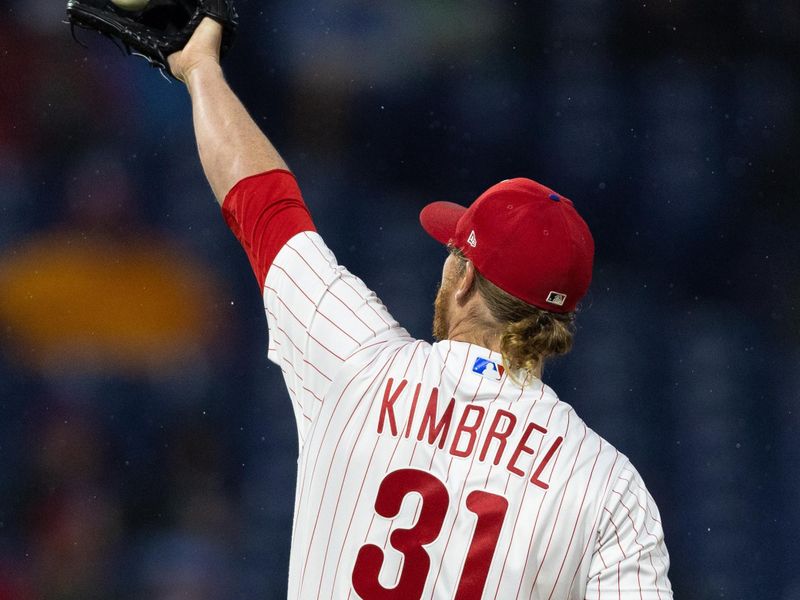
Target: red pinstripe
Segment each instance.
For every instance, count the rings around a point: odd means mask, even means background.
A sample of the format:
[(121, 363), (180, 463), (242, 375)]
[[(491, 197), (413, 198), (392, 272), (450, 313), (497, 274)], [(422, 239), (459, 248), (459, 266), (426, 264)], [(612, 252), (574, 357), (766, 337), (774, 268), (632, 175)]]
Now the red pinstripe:
[[(398, 438), (389, 461), (385, 472), (388, 473), (391, 467), (392, 462), (397, 449), (398, 448), (403, 438), (401, 434)], [(432, 348), (430, 348), (423, 365), (421, 372), (421, 377), (423, 377), (429, 360), (432, 353)], [(368, 537), (371, 530), (371, 527), (374, 522), (375, 517), (374, 512), (367, 530), (367, 533), (362, 544), (363, 545)], [(384, 540), (383, 548), (385, 551), (388, 541), (388, 534), (386, 540)], [(393, 518), (390, 523), (389, 529), (391, 532), (391, 528), (394, 523), (395, 519)], [(413, 461), (413, 451), (411, 459)], [(409, 466), (411, 465), (411, 461), (409, 461)], [(408, 427), (408, 422), (405, 426)]]
[[(276, 298), (283, 306), (289, 315), (290, 314), (300, 325), (302, 329), (308, 327), (301, 321), (281, 298), (277, 295), (277, 291), (272, 288), (265, 286), (266, 289), (274, 294)], [(320, 346), (329, 353), (344, 363), (344, 359), (317, 339), (308, 329), (304, 332)], [(357, 340), (345, 332), (339, 326), (333, 325), (348, 336), (353, 342), (357, 344)], [(325, 317), (329, 321), (331, 320), (318, 310), (318, 305), (315, 314)]]
[[(290, 393), (290, 397), (295, 400), (295, 402), (299, 408), (303, 416), (310, 421), (310, 417), (306, 414), (304, 405), (300, 402), (298, 397), (294, 390), (291, 386), (289, 382), (288, 373), (286, 369), (281, 365), (281, 370), (284, 376), (284, 380), (287, 386), (287, 389)], [(302, 384), (302, 379), (292, 368), (292, 373)], [(292, 366), (290, 362), (289, 364), (290, 368)]]
[[(289, 362), (285, 359), (284, 358), (284, 362), (287, 363), (289, 368), (290, 368), (292, 375), (298, 379), (301, 383), (303, 382), (303, 378), (294, 370), (294, 366)], [(281, 370), (285, 377), (288, 373), (286, 369), (282, 366), (281, 365)]]
[(320, 375), (329, 382), (329, 383), (333, 381), (331, 377), (328, 376), (323, 372), (314, 364), (304, 358), (303, 363), (311, 367)]
[(385, 339), (375, 342), (361, 346), (352, 352), (345, 360), (345, 362), (350, 362), (354, 357), (368, 349), (375, 348), (373, 347), (389, 344), (387, 343), (393, 342), (400, 341), (400, 338), (394, 338), (392, 339)]
[[(318, 247), (316, 242), (313, 237), (308, 234), (308, 232), (302, 232), (312, 245), (318, 252), (324, 261), (329, 262), (323, 251)], [(382, 313), (381, 313), (374, 308), (371, 303), (367, 302), (367, 306), (386, 324), (390, 326), (393, 324), (386, 320)], [(344, 278), (340, 280), (353, 290), (358, 294), (358, 291)]]
[(308, 392), (317, 400), (321, 403), (322, 401), (322, 399), (317, 396), (312, 390), (305, 386), (303, 386), (303, 390)]
[[(354, 343), (358, 343), (358, 340), (344, 329), (340, 327), (337, 323), (325, 314), (321, 309), (322, 302), (324, 299), (324, 295), (317, 304), (288, 273), (281, 267), (275, 264), (275, 268), (283, 272), (288, 279), (302, 294), (313, 305), (315, 310), (314, 314), (322, 317), (347, 337), (351, 339)], [(367, 326), (367, 327), (374, 336), (376, 332)], [(265, 286), (265, 288), (278, 294), (274, 290)], [(326, 291), (330, 294), (330, 289)]]
[[(602, 441), (598, 445), (598, 450), (589, 475), (580, 505), (578, 509), (575, 521), (565, 553), (553, 584), (553, 588), (548, 596), (548, 600), (550, 600), (555, 592), (561, 573), (567, 560), (582, 512), (583, 508), (598, 460), (602, 451)], [(533, 587), (532, 589), (531, 595), (533, 592)]]
[[(460, 384), (467, 366), (469, 358), (469, 354), (473, 345), (470, 343), (465, 353), (464, 363), (462, 366), (461, 372), (455, 386), (451, 396), (455, 397)], [(445, 478), (445, 484), (449, 479), (450, 467), (452, 466), (453, 458), (452, 455), (448, 465), (447, 474)], [(480, 383), (479, 384), (470, 402), (474, 401), (474, 400), (477, 395), (477, 391), (479, 387)]]
[[(472, 348), (471, 342), (467, 348), (465, 361), (455, 387), (449, 397), (455, 397), (457, 389), (462, 380), (464, 372), (468, 363), (469, 353)], [(448, 349), (440, 371), (439, 379), (437, 387), (441, 387), (441, 384), (447, 359), (451, 353), (452, 347), (452, 342), (448, 339)], [(428, 467), (428, 471), (432, 470), (433, 461), (436, 455), (435, 449), (431, 449), (431, 456)], [(422, 503), (418, 503), (415, 509), (414, 515), (411, 523), (416, 522), (419, 511)], [(411, 465), (419, 440), (416, 439), (409, 465)], [(384, 541), (384, 551), (388, 543), (389, 533), (387, 537)], [(477, 388), (473, 398), (477, 397)], [(402, 562), (398, 568), (402, 570)], [(395, 520), (396, 519), (392, 519), (392, 526)], [(392, 531), (390, 525), (389, 534)], [(447, 397), (444, 394), (440, 397)], [(399, 577), (399, 570), (398, 574), (395, 578)], [(477, 386), (480, 387), (480, 381)]]
[[(306, 293), (302, 286), (298, 285), (294, 279), (284, 268), (277, 264), (273, 264), (273, 268), (283, 273), (291, 282), (294, 286), (312, 305), (316, 307), (317, 303)], [(265, 290), (273, 291), (274, 293), (275, 290), (265, 285)]]
[[(356, 447), (358, 445), (357, 440), (351, 448), (344, 470), (345, 476), (342, 480), (339, 492), (338, 492), (333, 514), (331, 521), (335, 523), (347, 473)], [(373, 405), (380, 391), (380, 385), (384, 380), (385, 375), (390, 371), (395, 360), (404, 347), (401, 346), (392, 357), (391, 361), (381, 370), (384, 374), (384, 377), (377, 377), (373, 380), (373, 384), (377, 381), (379, 384), (375, 386), (375, 391), (372, 398)], [(322, 582), (327, 564), (327, 556), (329, 551), (333, 528), (331, 527), (328, 532), (328, 538), (326, 544), (326, 548), (322, 562), (322, 569), (317, 590), (318, 599)], [(327, 484), (333, 464), (333, 457), (336, 456), (341, 440), (341, 435), (331, 456), (331, 461), (326, 478), (326, 483), (323, 489), (321, 500), (324, 500)], [(349, 423), (358, 410), (367, 394), (365, 394), (356, 404), (344, 427), (342, 432), (347, 431)], [(370, 411), (367, 409), (366, 414), (355, 440), (360, 439), (365, 426), (370, 415)], [(368, 465), (361, 483), (360, 490), (362, 489), (369, 469)], [(312, 536), (309, 542), (309, 547), (313, 544), (313, 533), (312, 531)], [(377, 446), (377, 442), (373, 450), (373, 454)]]
[[(484, 483), (484, 488), (488, 487), (488, 484), (492, 471), (495, 466), (491, 460), (488, 464), (489, 468), (488, 467), (486, 479)], [(520, 394), (515, 400), (509, 401), (509, 406), (506, 408), (510, 411), (513, 404), (518, 403), (526, 389), (522, 386), (520, 388)], [(527, 417), (529, 417), (533, 409), (536, 404), (541, 398), (544, 392), (544, 386), (543, 386), (539, 397), (534, 401), (529, 410)], [(507, 489), (507, 483), (504, 489), (504, 494)]]
[(321, 347), (334, 357), (340, 361), (345, 363), (345, 359), (336, 353), (326, 346), (321, 342), (314, 336), (308, 331), (308, 336)]
[(442, 367), (440, 371), (439, 379), (436, 387), (440, 387), (444, 372), (446, 367), (447, 359), (448, 359), (452, 349), (452, 341), (448, 339), (448, 349), (442, 362)]
[(630, 513), (630, 509), (628, 507), (624, 502), (624, 498), (620, 494), (620, 503), (626, 511), (627, 516), (631, 523), (631, 525), (636, 535), (634, 539), (635, 543), (640, 546), (640, 549), (644, 550), (643, 546), (638, 540), (640, 534), (637, 529)]
[[(534, 409), (538, 402), (543, 398), (546, 387), (543, 382), (542, 385), (539, 398), (532, 404), (527, 413), (524, 422), (529, 422)], [(509, 483), (511, 478), (510, 472), (507, 476), (506, 483), (504, 487), (504, 494), (507, 493)], [(558, 403), (554, 403), (549, 414), (548, 413), (547, 425), (548, 425), (554, 410)], [(540, 451), (543, 440), (542, 438), (537, 449), (537, 455)], [(523, 502), (524, 500), (525, 491), (523, 494)]]
[[(570, 472), (565, 483), (561, 498), (551, 530), (550, 536), (540, 563), (532, 583), (534, 589), (546, 559), (558, 521), (567, 491), (584, 442), (589, 430), (584, 424), (584, 436), (580, 443)], [(526, 557), (526, 561), (523, 567), (517, 591), (518, 598), (524, 579), (524, 575), (530, 555), (530, 542), (529, 547)], [(571, 415), (571, 410), (568, 414), (568, 428), (569, 426), (569, 418)], [(565, 431), (564, 438), (567, 435)], [(555, 462), (553, 469), (555, 471)], [(533, 539), (531, 535), (531, 544)]]
[(404, 370), (402, 378), (404, 379), (407, 377), (408, 371), (410, 367), (413, 362), (413, 359), (417, 351), (422, 344), (422, 340), (418, 340), (415, 344), (414, 348), (411, 354), (409, 361), (405, 370)]
[[(380, 437), (376, 436), (376, 440), (366, 468), (364, 477), (362, 480), (353, 508), (343, 540), (342, 545), (338, 554), (338, 558), (333, 580), (336, 581), (342, 558), (346, 542), (363, 488), (366, 479), (366, 475), (369, 471), (369, 466), (371, 465), (372, 459), (380, 441)], [(415, 345), (403, 374), (402, 378), (405, 379), (416, 352), (423, 341), (418, 341)], [(398, 437), (398, 442), (402, 437), (402, 433)], [(373, 510), (372, 518), (374, 519), (375, 514)], [(397, 449), (397, 443), (394, 448)], [(368, 412), (367, 419), (369, 416)]]
[[(654, 573), (658, 573), (654, 566), (652, 558), (652, 554), (651, 553), (648, 557), (650, 561), (652, 569), (653, 569)], [(657, 584), (656, 589), (659, 600), (661, 600), (661, 596), (659, 587)]]
[(359, 321), (372, 332), (373, 336), (378, 333), (365, 321), (342, 299), (338, 295), (332, 291), (332, 285), (326, 284), (324, 279), (320, 275), (308, 261), (294, 248), (288, 245), (287, 248), (295, 253), (299, 257), (301, 261), (305, 263), (312, 272), (326, 288), (327, 293), (336, 299)]
[[(474, 464), (477, 451), (472, 454), (469, 468), (461, 486), (461, 490), (459, 493), (456, 512), (445, 546), (442, 552), (442, 557), (433, 586), (434, 591), (440, 575), (451, 537), (460, 513), (463, 502), (463, 494)], [(491, 411), (491, 407), (499, 398), (502, 392), (504, 386), (508, 378), (503, 378), (499, 387), (496, 396), (487, 404), (487, 413)], [(484, 419), (479, 430), (477, 438), (480, 438), (487, 419)], [(463, 563), (458, 574), (459, 578), (463, 567)]]
[(598, 547), (597, 553), (600, 558), (602, 563), (603, 563), (604, 568), (608, 569), (608, 565), (602, 555), (602, 550), (599, 548)]
[[(359, 376), (363, 372), (373, 365), (380, 357), (382, 353), (377, 353), (371, 360), (360, 368), (347, 383), (342, 390), (333, 407), (333, 414), (337, 411), (339, 405), (345, 393), (350, 386)], [(322, 436), (320, 443), (322, 445), (329, 430), (332, 419), (329, 419)], [(312, 474), (316, 472), (316, 468), (319, 458), (319, 454), (317, 454), (312, 470)], [(305, 485), (306, 478), (304, 475), (302, 484)], [(307, 470), (305, 474), (307, 475)]]
[[(357, 371), (344, 387), (333, 408), (333, 413), (335, 413), (342, 398), (349, 387), (357, 379), (359, 375), (374, 363), (380, 356), (380, 352), (369, 362), (364, 365), (359, 371)], [(299, 487), (299, 494), (305, 489), (305, 483), (309, 474), (309, 469), (304, 469), (301, 483)], [(320, 442), (321, 447), (324, 441), (330, 426), (331, 420), (329, 420), (322, 434)], [(315, 458), (314, 465), (310, 471), (312, 474), (316, 472), (316, 468), (319, 460), (320, 455), (318, 452)], [(304, 563), (303, 574), (305, 569), (305, 565)]]
[(277, 301), (283, 306), (287, 313), (293, 317), (302, 328), (306, 328), (306, 324), (293, 312), (279, 295), (275, 289), (265, 285), (265, 290), (271, 292)]
[[(638, 495), (634, 495), (634, 496), (639, 504), (640, 508), (646, 511), (647, 515), (652, 520), (660, 525), (661, 525), (661, 521), (652, 513), (649, 502), (646, 503), (646, 507), (639, 503)], [(631, 487), (631, 491), (647, 496), (649, 495), (647, 491), (637, 485), (635, 488)], [(629, 482), (632, 480), (624, 480)]]
[[(302, 414), (307, 420), (311, 421), (310, 417), (306, 413), (304, 403), (300, 401), (300, 399), (294, 391), (289, 385), (287, 377), (288, 374), (286, 369), (282, 364), (280, 367), (283, 374), (284, 374), (284, 378), (287, 383), (287, 389), (289, 389), (291, 397), (298, 406)], [(284, 357), (283, 361), (291, 370), (293, 377), (297, 378), (302, 384), (303, 379), (295, 369), (293, 364), (285, 357)], [(303, 390), (311, 391), (304, 387)], [(283, 334), (288, 336), (284, 331)], [(317, 396), (312, 393), (312, 395)]]
[[(290, 343), (301, 356), (303, 355), (302, 349), (296, 345), (289, 334), (283, 329), (276, 324), (275, 325), (275, 329), (284, 335)], [(274, 322), (278, 320), (270, 313), (273, 317)]]
[[(643, 600), (642, 593), (642, 589), (640, 577), (640, 563), (642, 551), (640, 550), (637, 555), (637, 581), (640, 600)], [(658, 586), (657, 575), (656, 577), (656, 589)]]
[(627, 559), (627, 555), (623, 547), (618, 533), (618, 529), (616, 524), (613, 519), (613, 513), (605, 507), (604, 511), (610, 515), (609, 521), (614, 528), (615, 538), (616, 536), (618, 546), (623, 556), (623, 558)]
[[(399, 435), (392, 451), (392, 453), (386, 465), (386, 474), (390, 471), (394, 457), (398, 447), (400, 446), (400, 442), (403, 438), (403, 436)], [(408, 374), (408, 370), (418, 349), (425, 343), (421, 340), (417, 340), (417, 343), (411, 355), (408, 365), (403, 373), (403, 379)], [(366, 534), (364, 534), (364, 538), (361, 543), (362, 547), (366, 543), (370, 533), (372, 530), (372, 526), (375, 521), (375, 514), (374, 510), (370, 519)], [(420, 371), (420, 373), (425, 373), (425, 369), (428, 365), (428, 360), (430, 360), (431, 354), (430, 346), (427, 355)], [(352, 586), (347, 593), (347, 598), (349, 599), (353, 592)], [(387, 539), (384, 543), (384, 551), (386, 548), (386, 541), (388, 541), (388, 536)], [(392, 518), (392, 523), (395, 521)], [(375, 446), (377, 448), (377, 441)], [(337, 570), (339, 567), (337, 563)], [(391, 531), (391, 524), (390, 529)]]
[[(597, 530), (597, 526), (602, 516), (602, 510), (600, 510), (595, 517), (592, 527), (588, 530), (592, 535), (587, 536), (587, 541), (582, 552), (581, 556), (584, 557), (589, 549), (592, 542), (596, 540), (594, 534)], [(607, 480), (602, 493), (601, 498), (605, 498), (608, 491), (614, 469), (618, 460), (620, 455), (618, 451), (616, 451), (614, 462), (610, 468)], [(579, 562), (568, 587), (571, 588), (580, 569), (580, 562)], [(603, 442), (601, 438), (601, 449)]]
[(656, 535), (654, 533), (650, 532), (647, 526), (647, 522), (645, 521), (644, 520), (643, 524), (645, 532), (655, 540), (656, 544), (660, 543), (660, 538)]
[[(448, 349), (444, 359), (442, 363), (442, 370), (441, 368), (439, 379), (436, 387), (440, 387), (447, 359), (450, 353), (452, 345), (452, 341), (448, 340)], [(420, 440), (416, 440), (409, 463), (409, 467), (413, 462), (414, 456)]]
[[(629, 509), (625, 503), (623, 498), (620, 493), (620, 501), (621, 505), (626, 509), (627, 516), (636, 535), (633, 541), (640, 547), (639, 556), (641, 556), (641, 552), (644, 550), (644, 546), (638, 541), (639, 535), (640, 535), (637, 529), (630, 513)], [(641, 583), (639, 577), (640, 569), (640, 565), (637, 559), (637, 579), (639, 586), (640, 594), (641, 598)], [(655, 583), (656, 589), (658, 586), (658, 578), (656, 573), (655, 575)]]
[[(522, 497), (519, 502), (519, 507), (516, 514), (512, 528), (511, 539), (513, 539), (519, 519), (520, 515), (525, 504), (525, 498), (529, 489), (526, 483), (523, 492)], [(497, 597), (511, 548), (511, 544), (509, 544), (505, 555), (498, 579), (494, 597), (496, 599)], [(543, 396), (546, 388), (542, 382), (542, 384), (539, 398), (532, 404), (526, 415), (525, 422), (529, 422), (532, 413), (535, 407)], [(531, 538), (536, 527), (541, 509), (541, 501), (537, 512), (537, 516), (534, 522)], [(557, 403), (554, 403), (548, 416), (547, 423), (548, 425)], [(504, 495), (507, 494), (508, 485), (510, 481), (510, 475), (509, 473), (504, 489)], [(542, 438), (535, 454), (539, 454), (544, 438)], [(558, 455), (554, 463), (554, 469), (561, 451), (561, 446), (558, 451)], [(569, 420), (568, 418), (567, 431), (569, 426)]]
[[(321, 511), (318, 511), (315, 520), (311, 535), (308, 541), (305, 562), (301, 575), (300, 589), (303, 590), (304, 576), (314, 539)], [(331, 454), (331, 461), (326, 475), (320, 500), (321, 504), (324, 499), (328, 485), (333, 464), (333, 458), (336, 454), (342, 439), (341, 434)], [(371, 388), (379, 379), (384, 369), (388, 371), (397, 355), (402, 350), (403, 346), (400, 346), (395, 352), (391, 361), (383, 368), (378, 372), (370, 383), (367, 389)], [(365, 396), (362, 396), (344, 426), (342, 432), (347, 431), (347, 426), (363, 400)], [(337, 505), (333, 515), (338, 508), (339, 499), (337, 496)], [(328, 424), (334, 419), (330, 418)], [(341, 494), (341, 489), (340, 487), (339, 498)], [(324, 560), (323, 562), (323, 571), (324, 569)], [(352, 450), (350, 456), (352, 458)], [(317, 458), (320, 457), (318, 453)], [(336, 412), (334, 407), (334, 413)], [(317, 462), (315, 465), (315, 471)], [(313, 479), (313, 470), (312, 477)], [(321, 579), (320, 584), (321, 587)]]
[[(450, 397), (454, 397), (458, 387), (463, 377), (464, 370), (465, 370), (468, 363), (469, 353), (473, 344), (469, 343), (464, 364), (456, 386), (450, 395)], [(440, 371), (439, 380), (437, 385), (440, 389), (447, 360), (452, 350), (452, 342), (448, 339), (448, 349)], [(436, 452), (435, 448), (431, 448), (431, 455), (427, 470), (431, 471)], [(416, 522), (419, 510), (421, 509), (421, 503), (417, 503), (412, 521), (412, 522)], [(414, 450), (412, 453), (411, 461), (413, 462), (413, 457), (417, 447), (419, 440), (415, 442)], [(384, 550), (388, 542), (388, 534), (384, 544)], [(477, 388), (474, 396), (473, 397), (473, 401), (477, 394)], [(447, 397), (446, 395), (442, 394), (442, 398)], [(398, 567), (402, 569), (402, 564)], [(478, 388), (480, 385), (479, 381)]]

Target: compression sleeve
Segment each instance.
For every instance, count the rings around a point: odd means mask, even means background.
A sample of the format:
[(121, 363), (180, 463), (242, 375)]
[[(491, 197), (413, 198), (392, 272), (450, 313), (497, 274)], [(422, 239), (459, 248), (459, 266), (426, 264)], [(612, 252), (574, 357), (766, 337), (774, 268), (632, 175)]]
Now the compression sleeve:
[(295, 178), (288, 170), (272, 170), (248, 177), (238, 182), (227, 195), (222, 206), (224, 219), (245, 250), (259, 285), (263, 289), (268, 271), (280, 249), (295, 235), (302, 232), (316, 230)]

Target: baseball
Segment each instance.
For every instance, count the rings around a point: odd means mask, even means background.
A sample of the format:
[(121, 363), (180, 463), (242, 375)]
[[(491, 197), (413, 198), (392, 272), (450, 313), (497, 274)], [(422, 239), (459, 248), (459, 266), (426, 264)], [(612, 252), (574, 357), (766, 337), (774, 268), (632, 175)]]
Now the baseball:
[(123, 10), (135, 12), (143, 10), (148, 4), (150, 0), (111, 0), (114, 5)]

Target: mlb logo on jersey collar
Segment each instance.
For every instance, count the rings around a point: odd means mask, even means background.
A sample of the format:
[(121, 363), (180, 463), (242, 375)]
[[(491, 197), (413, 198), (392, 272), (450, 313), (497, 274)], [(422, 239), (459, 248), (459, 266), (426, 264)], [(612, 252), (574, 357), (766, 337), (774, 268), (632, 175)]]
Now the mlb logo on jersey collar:
[(500, 381), (504, 373), (505, 369), (502, 364), (497, 363), (488, 359), (477, 357), (472, 368), (472, 371), (488, 379), (496, 381)]

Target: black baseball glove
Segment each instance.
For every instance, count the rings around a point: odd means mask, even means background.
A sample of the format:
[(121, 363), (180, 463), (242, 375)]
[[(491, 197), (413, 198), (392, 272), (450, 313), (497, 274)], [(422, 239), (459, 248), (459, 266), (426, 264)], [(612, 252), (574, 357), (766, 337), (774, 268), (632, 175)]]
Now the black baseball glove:
[(238, 23), (238, 16), (231, 0), (151, 0), (144, 9), (134, 12), (118, 8), (109, 0), (68, 0), (67, 7), (68, 22), (72, 27), (76, 26), (97, 31), (121, 43), (127, 53), (144, 57), (153, 65), (172, 75), (167, 60), (169, 55), (182, 49), (204, 17), (209, 16), (223, 25), (222, 56), (231, 47)]

